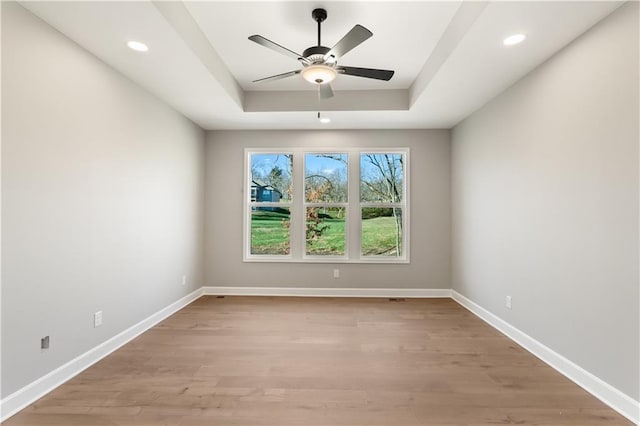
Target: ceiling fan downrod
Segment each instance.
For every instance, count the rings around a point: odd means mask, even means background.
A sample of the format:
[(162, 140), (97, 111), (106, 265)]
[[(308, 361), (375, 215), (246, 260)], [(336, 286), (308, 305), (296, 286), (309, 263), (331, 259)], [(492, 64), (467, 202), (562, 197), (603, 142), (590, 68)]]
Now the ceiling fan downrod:
[(317, 23), (317, 46), (321, 46), (321, 24), (327, 17), (327, 13), (325, 9), (319, 8), (318, 9), (314, 9), (312, 12), (312, 17)]

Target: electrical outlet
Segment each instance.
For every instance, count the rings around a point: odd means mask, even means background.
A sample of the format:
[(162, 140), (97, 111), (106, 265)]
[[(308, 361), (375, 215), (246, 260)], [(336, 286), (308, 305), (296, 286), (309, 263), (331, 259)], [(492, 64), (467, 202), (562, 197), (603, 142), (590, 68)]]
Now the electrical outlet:
[(94, 328), (99, 327), (102, 325), (102, 311), (98, 311), (94, 313)]
[(338, 269), (334, 269), (333, 273), (333, 277), (335, 278), (339, 278), (340, 276), (340, 270)]
[(182, 284), (183, 286), (186, 285), (187, 281), (187, 277), (188, 276), (184, 275), (182, 277)]
[(512, 309), (512, 297), (510, 296), (506, 296), (505, 304), (508, 309)]
[(50, 345), (50, 337), (48, 336), (44, 336), (46, 337), (41, 338), (41, 349), (49, 349)]

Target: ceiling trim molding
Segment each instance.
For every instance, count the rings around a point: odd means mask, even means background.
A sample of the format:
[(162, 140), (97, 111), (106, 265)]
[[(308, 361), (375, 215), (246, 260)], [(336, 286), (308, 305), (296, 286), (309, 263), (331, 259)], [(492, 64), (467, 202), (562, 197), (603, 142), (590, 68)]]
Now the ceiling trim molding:
[(460, 6), (449, 23), (446, 29), (425, 63), (425, 64), (409, 89), (410, 101), (410, 105), (413, 106), (445, 63), (488, 4), (486, 1), (464, 1)]
[(244, 99), (244, 92), (219, 55), (188, 10), (182, 2), (156, 1), (151, 1), (161, 14), (211, 74), (212, 76), (228, 94), (238, 106), (242, 107)]
[(334, 97), (327, 99), (319, 99), (317, 91), (246, 91), (244, 99), (244, 112), (279, 112), (302, 111), (405, 111), (409, 109), (409, 91), (401, 89), (396, 90), (366, 90), (334, 91)]

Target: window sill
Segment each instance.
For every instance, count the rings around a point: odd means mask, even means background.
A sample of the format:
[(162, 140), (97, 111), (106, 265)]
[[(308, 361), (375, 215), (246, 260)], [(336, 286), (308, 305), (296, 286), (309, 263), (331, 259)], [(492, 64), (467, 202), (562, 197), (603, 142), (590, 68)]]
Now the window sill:
[(315, 263), (324, 264), (346, 264), (350, 263), (355, 264), (410, 264), (410, 259), (373, 259), (369, 258), (355, 259), (333, 258), (320, 259), (312, 258), (304, 258), (300, 259), (288, 258), (265, 257), (256, 258), (256, 257), (247, 258), (243, 259), (243, 262), (250, 263), (306, 263), (311, 264)]

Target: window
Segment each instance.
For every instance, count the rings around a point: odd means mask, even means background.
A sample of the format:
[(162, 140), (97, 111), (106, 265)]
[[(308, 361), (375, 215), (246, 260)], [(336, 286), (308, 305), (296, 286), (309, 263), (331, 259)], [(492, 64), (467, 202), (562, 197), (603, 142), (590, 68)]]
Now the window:
[(314, 150), (294, 149), (286, 151), (247, 149), (245, 181), (245, 241), (244, 260), (249, 261), (342, 262), (386, 262), (405, 263), (409, 262), (408, 247), (408, 149), (342, 149)]
[(348, 153), (305, 153), (304, 157), (305, 171), (304, 183), (305, 187), (305, 224), (306, 228), (305, 237), (306, 242), (305, 251), (306, 256), (331, 256), (344, 257), (346, 253), (346, 214), (348, 206)]
[(257, 255), (283, 256), (290, 254), (290, 231), (289, 227), (291, 212), (291, 175), (292, 153), (264, 153), (250, 155), (250, 176), (248, 185), (250, 189), (249, 211), (250, 219), (250, 228), (249, 255)]
[(361, 256), (393, 256), (402, 257), (403, 252), (404, 206), (404, 155), (399, 153), (360, 153), (360, 195), (361, 221)]

